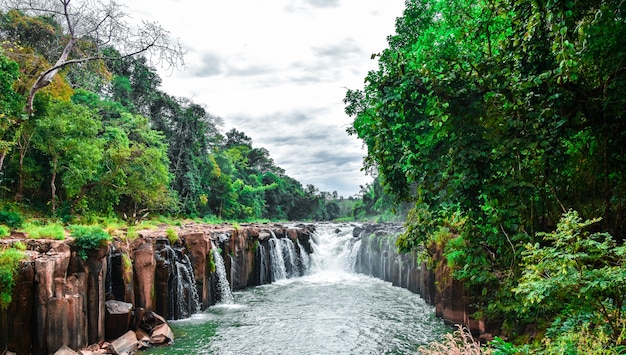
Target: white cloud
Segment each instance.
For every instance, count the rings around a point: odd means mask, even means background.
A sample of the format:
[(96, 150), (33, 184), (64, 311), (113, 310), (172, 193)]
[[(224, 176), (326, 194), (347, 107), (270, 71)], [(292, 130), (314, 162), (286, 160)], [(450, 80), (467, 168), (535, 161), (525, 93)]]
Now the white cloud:
[(163, 76), (163, 90), (172, 95), (186, 97), (206, 106), (211, 113), (223, 117), (229, 129), (233, 127), (244, 132), (253, 139), (254, 146), (267, 148), (276, 163), (304, 185), (313, 184), (323, 191), (337, 191), (345, 197), (355, 194), (369, 180), (360, 169), (365, 152), (360, 141), (345, 132), (352, 120), (344, 114), (343, 98), (347, 88), (362, 88), (365, 75), (377, 65), (369, 56), (386, 48), (386, 37), (394, 33), (395, 18), (402, 14), (405, 0), (277, 0), (267, 1), (251, 0), (209, 1), (193, 0), (129, 0), (127, 11), (137, 20), (154, 20), (160, 23), (179, 39), (188, 52), (185, 71)]

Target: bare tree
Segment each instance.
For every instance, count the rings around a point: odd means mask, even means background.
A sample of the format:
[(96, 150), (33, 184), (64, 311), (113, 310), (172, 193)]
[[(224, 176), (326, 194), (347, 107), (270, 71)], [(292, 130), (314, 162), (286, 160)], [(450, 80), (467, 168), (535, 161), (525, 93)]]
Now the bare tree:
[[(16, 9), (30, 16), (51, 16), (61, 25), (65, 33), (66, 42), (62, 51), (55, 64), (43, 71), (32, 85), (28, 97), (26, 110), (30, 114), (33, 108), (33, 100), (36, 93), (41, 89), (50, 84), (54, 76), (64, 67), (96, 60), (114, 60), (141, 54), (145, 55), (152, 64), (160, 65), (167, 68), (176, 68), (184, 65), (183, 58), (184, 52), (178, 40), (172, 40), (168, 32), (155, 22), (144, 22), (134, 26), (127, 23), (128, 14), (123, 11), (123, 6), (112, 0), (0, 0), (1, 8), (5, 10)], [(114, 58), (105, 56), (103, 50), (108, 47), (114, 47), (120, 55)], [(76, 50), (81, 41), (87, 41), (91, 46), (81, 46), (81, 51)]]

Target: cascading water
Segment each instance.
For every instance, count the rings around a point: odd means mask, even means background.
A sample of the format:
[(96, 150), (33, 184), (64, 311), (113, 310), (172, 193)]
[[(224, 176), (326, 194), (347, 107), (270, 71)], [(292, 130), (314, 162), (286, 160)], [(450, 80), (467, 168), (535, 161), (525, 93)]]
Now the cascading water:
[(298, 256), (294, 245), (292, 241), (288, 238), (282, 238), (281, 241), (282, 245), (281, 245), (283, 253), (286, 273), (289, 278), (300, 276), (300, 272), (298, 268)]
[(269, 240), (270, 258), (270, 265), (272, 280), (272, 282), (282, 280), (287, 278), (287, 272), (283, 252), (282, 243), (274, 236)]
[(225, 304), (230, 304), (234, 303), (234, 299), (227, 276), (226, 269), (223, 258), (220, 254), (219, 250), (212, 241), (212, 251), (213, 261), (215, 265), (215, 271), (218, 278), (218, 284), (220, 303)]
[(266, 250), (262, 243), (257, 243), (257, 257), (259, 260), (259, 284), (262, 285), (271, 282), (267, 277), (269, 271), (267, 264), (267, 257)]
[(201, 310), (199, 297), (194, 274), (190, 259), (181, 249), (175, 249), (165, 243), (155, 256), (167, 270), (167, 304), (168, 318), (173, 319), (178, 319), (187, 318)]
[(177, 296), (178, 302), (172, 302), (176, 308), (176, 312), (184, 318), (188, 317), (192, 314), (200, 312), (201, 308), (192, 266), (189, 257), (185, 254), (180, 253), (175, 262), (176, 272), (175, 277), (177, 281), (174, 286), (173, 289), (177, 290)]
[(298, 250), (300, 251), (299, 254), (298, 263), (300, 274), (301, 275), (307, 275), (309, 272), (311, 263), (309, 254), (305, 251), (305, 249), (302, 245), (299, 240), (297, 240)]
[(291, 264), (287, 243), (273, 236), (258, 246), (257, 253), (268, 255), (260, 258), (261, 276), (264, 266), (272, 270), (266, 278), (279, 281), (235, 292), (236, 304), (225, 307), (209, 307), (204, 313), (195, 315), (190, 319), (171, 323), (174, 332), (181, 334), (173, 345), (167, 348), (167, 354), (414, 354), (419, 346), (437, 339), (449, 329), (435, 316), (433, 307), (429, 306), (417, 295), (384, 281), (354, 272), (360, 248), (366, 241), (352, 236), (353, 226), (346, 224), (318, 224), (310, 242), (311, 255), (307, 254), (300, 243), (293, 244), (297, 254), (296, 262), (302, 275), (305, 269), (308, 273), (301, 277), (290, 277), (287, 266)]

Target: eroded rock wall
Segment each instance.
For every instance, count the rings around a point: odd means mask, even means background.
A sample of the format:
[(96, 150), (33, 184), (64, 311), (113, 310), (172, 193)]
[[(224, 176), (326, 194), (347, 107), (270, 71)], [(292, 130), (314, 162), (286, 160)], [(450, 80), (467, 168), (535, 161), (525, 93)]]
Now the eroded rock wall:
[(484, 322), (470, 317), (475, 312), (471, 307), (463, 284), (459, 281), (452, 278), (450, 269), (441, 255), (435, 257), (435, 268), (431, 269), (425, 263), (417, 261), (417, 254), (398, 254), (395, 242), (401, 230), (400, 225), (386, 224), (367, 224), (354, 230), (353, 236), (360, 239), (361, 243), (355, 264), (356, 272), (362, 273), (388, 281), (397, 286), (402, 287), (419, 294), (428, 303), (435, 306), (435, 313), (447, 322), (453, 324), (462, 324), (466, 326), (476, 335), (491, 331), (490, 329), (486, 329)]
[[(278, 224), (249, 224), (237, 226), (189, 224), (173, 228), (165, 226), (151, 230), (140, 231), (135, 239), (131, 240), (124, 234), (117, 236), (111, 244), (89, 252), (86, 261), (80, 258), (71, 237), (64, 241), (36, 240), (19, 237), (0, 240), (0, 247), (13, 245), (19, 240), (27, 245), (28, 258), (20, 264), (12, 301), (8, 309), (0, 312), (0, 350), (7, 350), (18, 354), (52, 354), (63, 346), (78, 349), (107, 340), (124, 332), (120, 327), (106, 326), (107, 310), (104, 303), (109, 299), (132, 304), (132, 315), (121, 317), (125, 319), (123, 327), (137, 328), (145, 315), (156, 313), (167, 319), (184, 318), (213, 304), (219, 299), (212, 248), (219, 248), (225, 264), (230, 287), (234, 290), (269, 282), (261, 273), (261, 260), (258, 252), (260, 243), (267, 243), (267, 237), (288, 238), (308, 249), (312, 227), (287, 228)], [(168, 229), (174, 229), (177, 238), (172, 238)], [(109, 319), (120, 319), (120, 315), (113, 317), (109, 313)]]

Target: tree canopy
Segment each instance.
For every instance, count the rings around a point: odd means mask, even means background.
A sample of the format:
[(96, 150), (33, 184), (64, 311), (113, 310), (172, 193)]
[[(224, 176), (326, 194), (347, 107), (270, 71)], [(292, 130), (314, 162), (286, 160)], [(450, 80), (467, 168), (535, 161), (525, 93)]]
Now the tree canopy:
[(256, 147), (246, 133), (234, 130), (222, 133), (223, 119), (208, 112), (205, 107), (186, 98), (174, 97), (160, 90), (161, 80), (154, 65), (181, 66), (183, 50), (158, 24), (129, 25), (120, 5), (112, 1), (23, 1), (3, 0), (0, 6), (0, 63), (0, 167), (2, 174), (0, 195), (4, 204), (15, 201), (46, 213), (68, 219), (96, 214), (125, 216), (138, 219), (150, 212), (186, 217), (234, 219), (327, 219), (337, 215), (327, 195), (314, 188), (306, 189), (273, 162), (267, 149)]
[(445, 247), (446, 258), (455, 268), (455, 276), (464, 281), (479, 310), (515, 329), (534, 319), (523, 318), (513, 310), (518, 301), (512, 296), (511, 288), (521, 273), (524, 246), (529, 243), (551, 244), (536, 233), (553, 231), (564, 213), (574, 209), (586, 218), (602, 217), (594, 226), (614, 235), (618, 241), (624, 241), (626, 177), (626, 122), (624, 118), (626, 74), (626, 7), (624, 3), (605, 0), (587, 1), (532, 1), (510, 0), (466, 1), (418, 0), (407, 2), (403, 16), (396, 20), (396, 33), (388, 37), (388, 48), (374, 56), (380, 65), (366, 76), (364, 89), (349, 90), (345, 96), (346, 112), (355, 119), (350, 132), (363, 140), (367, 146), (366, 168), (379, 170), (384, 187), (399, 199), (413, 201), (415, 206), (410, 218), (408, 231), (398, 242), (402, 250), (427, 249), (439, 241), (444, 230), (452, 237)]

